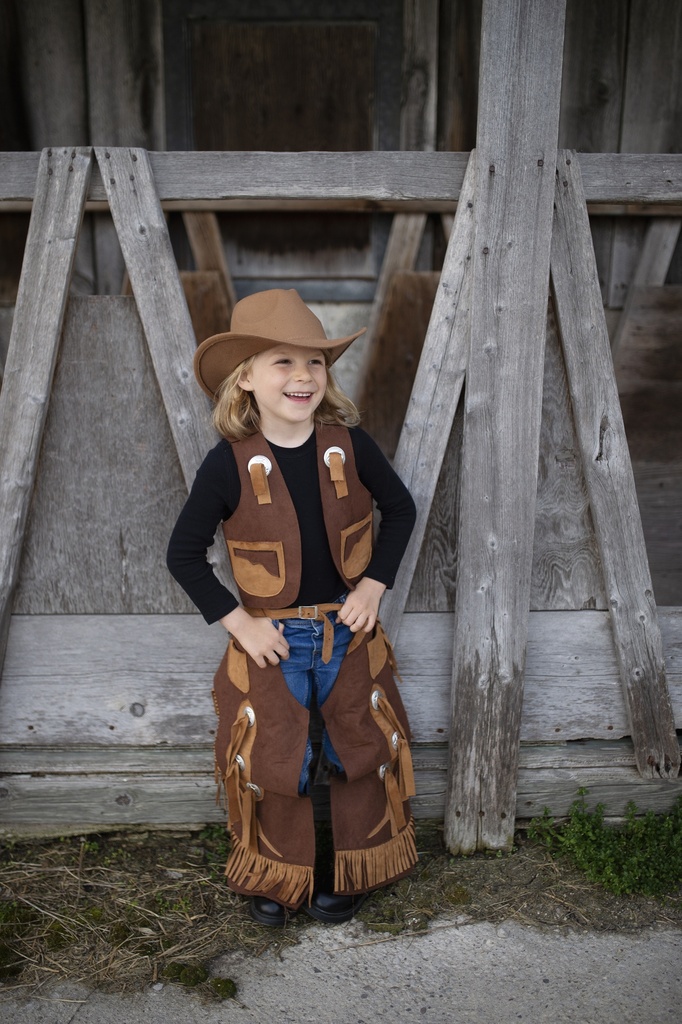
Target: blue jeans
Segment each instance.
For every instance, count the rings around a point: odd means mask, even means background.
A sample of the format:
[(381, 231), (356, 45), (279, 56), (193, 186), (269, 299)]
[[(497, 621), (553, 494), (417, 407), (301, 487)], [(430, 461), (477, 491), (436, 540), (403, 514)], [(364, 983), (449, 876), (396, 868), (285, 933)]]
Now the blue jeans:
[[(337, 619), (337, 612), (329, 612), (328, 617), (334, 627), (334, 640), (332, 657), (327, 665), (322, 662), (322, 651), (324, 622), (310, 619), (282, 619), (284, 630), (283, 634), (289, 645), (289, 659), (279, 661), (285, 681), (290, 692), (301, 705), (309, 710), (314, 692), (319, 709), (331, 693), (353, 634), (347, 626)], [(310, 788), (309, 776), (313, 753), (311, 741), (308, 737), (299, 783), (299, 794), (308, 793)], [(323, 735), (323, 751), (332, 765), (343, 772), (343, 766), (333, 747), (325, 728)], [(273, 624), (278, 628), (281, 620), (273, 620)], [(336, 602), (344, 603), (345, 595)]]

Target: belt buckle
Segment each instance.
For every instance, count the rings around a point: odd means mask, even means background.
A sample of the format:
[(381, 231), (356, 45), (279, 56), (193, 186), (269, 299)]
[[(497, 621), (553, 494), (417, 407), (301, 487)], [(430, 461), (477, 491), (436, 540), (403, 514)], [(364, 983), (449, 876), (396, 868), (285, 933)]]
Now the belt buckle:
[(317, 619), (319, 616), (318, 605), (312, 606), (299, 606), (298, 611), (298, 617), (302, 619)]

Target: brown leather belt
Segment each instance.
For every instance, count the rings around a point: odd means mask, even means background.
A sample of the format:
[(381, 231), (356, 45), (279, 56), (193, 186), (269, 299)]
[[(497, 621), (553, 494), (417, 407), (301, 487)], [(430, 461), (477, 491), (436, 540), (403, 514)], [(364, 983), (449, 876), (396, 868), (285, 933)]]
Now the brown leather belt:
[(326, 613), (340, 610), (344, 606), (340, 603), (325, 603), (314, 605), (304, 605), (281, 609), (246, 608), (247, 613), (255, 617), (265, 617), (278, 620), (293, 618), (306, 619), (324, 622), (322, 656), (323, 664), (328, 664), (332, 657), (334, 635), (333, 626)]

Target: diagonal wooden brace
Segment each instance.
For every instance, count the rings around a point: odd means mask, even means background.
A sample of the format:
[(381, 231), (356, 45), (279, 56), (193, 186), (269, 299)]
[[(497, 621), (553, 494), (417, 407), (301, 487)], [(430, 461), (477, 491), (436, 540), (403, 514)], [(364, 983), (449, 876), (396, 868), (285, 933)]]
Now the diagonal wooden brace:
[(555, 217), (551, 255), (551, 279), (579, 445), (603, 571), (626, 707), (629, 715), (638, 771), (646, 778), (677, 778), (680, 762), (680, 752), (666, 680), (663, 650), (629, 452), (620, 407), (578, 159), (571, 151), (560, 154), (555, 197)]

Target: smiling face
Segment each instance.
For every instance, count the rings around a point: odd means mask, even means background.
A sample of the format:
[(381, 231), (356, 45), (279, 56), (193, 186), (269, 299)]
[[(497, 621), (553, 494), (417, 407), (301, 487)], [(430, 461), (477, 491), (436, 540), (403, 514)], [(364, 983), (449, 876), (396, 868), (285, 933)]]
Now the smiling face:
[(250, 368), (244, 372), (238, 383), (242, 389), (253, 393), (259, 409), (262, 434), (275, 443), (292, 446), (303, 442), (313, 429), (315, 411), (323, 400), (327, 384), (327, 372), (324, 354), (319, 350), (284, 344), (260, 353), (256, 355)]

